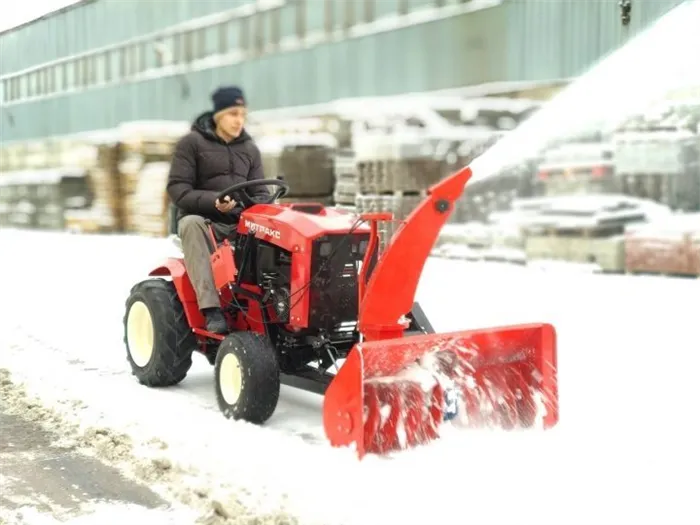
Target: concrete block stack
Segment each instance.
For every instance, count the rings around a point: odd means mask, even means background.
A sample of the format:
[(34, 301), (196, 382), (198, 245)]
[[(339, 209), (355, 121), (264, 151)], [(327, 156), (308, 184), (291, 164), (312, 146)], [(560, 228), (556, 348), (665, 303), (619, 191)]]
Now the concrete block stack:
[(626, 121), (613, 136), (615, 169), (618, 182), (618, 190), (624, 194), (651, 199), (676, 209), (691, 211), (700, 210), (700, 99), (696, 97), (674, 102), (670, 101), (643, 115), (636, 115)]
[[(260, 149), (266, 178), (283, 178), (290, 186), (290, 192), (279, 202), (316, 202), (326, 205), (332, 204), (335, 183), (333, 157), (337, 142), (332, 135), (325, 133), (289, 133), (263, 136), (255, 141)], [(272, 185), (269, 190), (274, 191)]]
[(334, 170), (335, 182), (333, 198), (336, 207), (342, 208), (352, 211), (356, 211), (355, 202), (356, 198), (359, 193), (358, 174), (356, 167), (355, 152), (349, 148), (347, 149), (337, 150), (334, 157)]
[(120, 231), (124, 221), (122, 212), (122, 202), (117, 169), (118, 159), (118, 152), (112, 143), (102, 143), (92, 138), (81, 140), (66, 140), (62, 146), (61, 161), (63, 165), (73, 165), (83, 167), (88, 170), (88, 181), (92, 197), (92, 205), (86, 209), (81, 207), (65, 210), (65, 217), (66, 229), (78, 233), (99, 233)]
[(357, 213), (376, 211), (393, 212), (395, 220), (382, 225), (380, 229), (381, 236), (380, 247), (386, 246), (396, 231), (401, 221), (405, 219), (425, 197), (426, 190), (441, 179), (447, 173), (445, 159), (434, 156), (435, 148), (429, 137), (420, 135), (382, 134), (368, 134), (354, 138), (356, 184), (358, 193), (355, 198), (355, 205)]
[[(40, 206), (35, 227), (46, 229), (64, 229), (83, 232), (104, 232), (113, 231), (115, 226), (114, 214), (109, 204), (114, 204), (115, 197), (111, 187), (100, 179), (99, 163), (105, 160), (100, 158), (100, 142), (103, 138), (103, 133), (96, 132), (85, 134), (47, 138), (42, 144), (31, 143), (27, 144), (23, 165), (37, 171), (51, 173), (51, 177), (38, 192)], [(97, 180), (92, 176), (95, 170), (98, 174)]]

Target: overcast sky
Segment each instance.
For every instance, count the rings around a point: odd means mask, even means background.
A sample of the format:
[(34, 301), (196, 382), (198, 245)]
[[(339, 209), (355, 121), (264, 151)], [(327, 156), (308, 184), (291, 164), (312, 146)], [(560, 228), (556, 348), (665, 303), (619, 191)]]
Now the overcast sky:
[(0, 0), (0, 32), (36, 18), (48, 13), (77, 2), (79, 0)]

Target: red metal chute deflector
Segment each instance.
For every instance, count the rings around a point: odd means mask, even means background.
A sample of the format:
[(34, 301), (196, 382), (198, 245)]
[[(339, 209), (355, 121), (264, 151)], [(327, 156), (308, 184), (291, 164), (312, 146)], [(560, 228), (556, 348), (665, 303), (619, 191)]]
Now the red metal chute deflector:
[[(543, 394), (545, 411), (542, 422), (546, 429), (558, 422), (558, 398), (556, 374), (556, 341), (554, 328), (548, 324), (533, 324), (403, 337), (408, 324), (405, 316), (411, 311), (421, 273), (440, 231), (472, 174), (468, 166), (431, 187), (426, 198), (404, 221), (377, 262), (366, 285), (361, 285), (358, 327), (364, 342), (356, 344), (326, 391), (324, 402), (324, 429), (333, 446), (355, 445), (360, 458), (367, 452), (381, 453), (404, 448), (436, 438), (443, 413), (443, 388), (438, 384), (426, 395), (417, 383), (409, 380), (377, 381), (395, 376), (428, 353), (451, 352), (452, 361), (441, 359), (442, 363), (451, 363), (444, 372), (456, 380), (463, 395), (470, 425), (497, 424), (504, 427), (531, 426), (533, 422), (534, 400), (526, 390), (534, 386)], [(488, 416), (479, 415), (484, 396), (496, 406), (506, 404), (506, 408)], [(380, 213), (371, 219), (374, 232)], [(390, 414), (382, 413), (385, 407), (391, 407)], [(364, 260), (363, 271), (369, 266)]]

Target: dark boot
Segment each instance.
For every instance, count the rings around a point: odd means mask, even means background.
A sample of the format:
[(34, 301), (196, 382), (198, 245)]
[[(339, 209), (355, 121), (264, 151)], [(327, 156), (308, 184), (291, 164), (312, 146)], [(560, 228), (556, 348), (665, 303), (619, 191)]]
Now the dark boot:
[(203, 311), (206, 322), (206, 329), (210, 332), (218, 334), (223, 334), (228, 332), (228, 328), (226, 320), (222, 311), (218, 308), (208, 308)]

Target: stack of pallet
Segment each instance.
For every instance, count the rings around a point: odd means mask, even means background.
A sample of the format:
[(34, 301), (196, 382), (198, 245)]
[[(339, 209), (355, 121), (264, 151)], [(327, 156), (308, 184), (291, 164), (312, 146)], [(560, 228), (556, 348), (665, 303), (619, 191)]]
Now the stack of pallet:
[(3, 154), (0, 158), (0, 174), (7, 172), (20, 170), (25, 168), (26, 148), (25, 143), (12, 143), (2, 146), (2, 150)]
[(51, 150), (49, 142), (44, 140), (35, 140), (28, 143), (25, 152), (24, 164), (26, 168), (27, 180), (32, 182), (25, 187), (29, 190), (28, 201), (31, 206), (26, 206), (27, 210), (33, 208), (33, 214), (32, 227), (44, 230), (55, 230), (62, 229), (64, 225), (63, 218), (63, 207), (60, 182), (63, 176), (71, 176), (75, 174), (71, 168), (56, 169), (56, 152)]
[(10, 226), (9, 218), (9, 214), (11, 209), (11, 205), (8, 201), (8, 194), (7, 190), (2, 183), (2, 179), (0, 179), (0, 228), (6, 227)]
[(66, 230), (82, 233), (99, 233), (119, 231), (123, 219), (119, 211), (121, 207), (121, 195), (117, 173), (117, 165), (118, 157), (117, 152), (111, 143), (100, 144), (87, 140), (67, 140), (61, 145), (62, 165), (83, 167), (89, 171), (88, 179), (93, 205), (86, 209), (65, 209), (65, 216)]
[(62, 180), (64, 176), (69, 177), (80, 177), (81, 173), (73, 173), (69, 170), (46, 169), (39, 172), (46, 172), (47, 178), (46, 182), (39, 182), (36, 186), (32, 196), (35, 209), (35, 221), (34, 225), (37, 229), (46, 230), (61, 230), (64, 226), (63, 215), (64, 217), (63, 209)]
[(50, 166), (50, 160), (49, 156), (48, 143), (42, 140), (33, 140), (27, 144), (25, 152), (24, 164), (27, 169), (34, 170), (38, 170), (46, 168)]
[(10, 155), (9, 148), (5, 147), (0, 143), (0, 177), (3, 173), (11, 170), (10, 163)]
[(91, 200), (90, 193), (86, 179), (86, 169), (94, 165), (96, 156), (89, 154), (90, 148), (84, 141), (50, 138), (33, 140), (22, 144), (7, 144), (1, 148), (0, 165), (2, 172), (0, 179), (0, 225), (48, 230), (64, 229), (65, 225), (64, 218), (66, 211), (85, 208)]
[(27, 170), (17, 170), (19, 171), (3, 172), (0, 182), (0, 224), (4, 226), (27, 228), (34, 227), (36, 206), (34, 204), (33, 189), (31, 181), (27, 179)]
[(75, 190), (85, 188), (85, 171), (78, 168), (64, 168), (27, 169), (4, 173), (0, 180), (0, 225), (5, 226), (49, 230), (59, 230), (64, 228), (64, 209), (71, 196), (75, 196)]
[(134, 122), (120, 126), (119, 130), (118, 157), (117, 167), (120, 187), (123, 192), (123, 203), (124, 231), (152, 236), (164, 236), (167, 231), (167, 196), (166, 191), (167, 175), (176, 143), (187, 131), (187, 124), (179, 122)]
[[(326, 205), (333, 204), (334, 176), (333, 155), (338, 143), (332, 135), (325, 133), (289, 133), (276, 135), (265, 135), (256, 141), (262, 155), (265, 178), (281, 178), (290, 185), (290, 192), (279, 202), (316, 202)], [(270, 186), (271, 191), (277, 189)]]
[(138, 183), (136, 191), (130, 199), (131, 213), (137, 218), (131, 230), (145, 236), (158, 237), (164, 237), (168, 235), (168, 210), (169, 200), (165, 190), (170, 167), (170, 162), (147, 162), (138, 174)]
[(0, 143), (0, 227), (15, 226), (14, 213), (15, 209), (20, 203), (16, 194), (18, 191), (14, 182), (15, 177), (14, 172), (24, 169), (24, 154), (25, 146), (22, 144), (4, 144)]
[(390, 212), (394, 213), (394, 221), (382, 224), (380, 228), (380, 246), (382, 250), (390, 240), (400, 224), (423, 199), (427, 189), (447, 174), (445, 159), (435, 155), (435, 148), (429, 137), (419, 135), (383, 134), (369, 134), (357, 137), (354, 141), (355, 153), (355, 167), (358, 193), (355, 199), (355, 205), (358, 213), (377, 211)]

